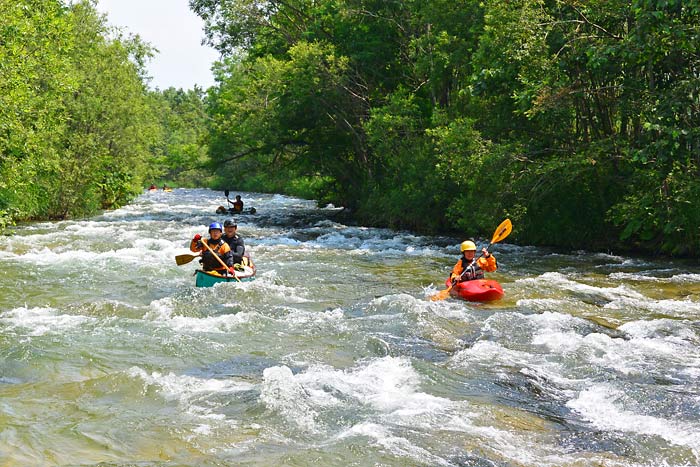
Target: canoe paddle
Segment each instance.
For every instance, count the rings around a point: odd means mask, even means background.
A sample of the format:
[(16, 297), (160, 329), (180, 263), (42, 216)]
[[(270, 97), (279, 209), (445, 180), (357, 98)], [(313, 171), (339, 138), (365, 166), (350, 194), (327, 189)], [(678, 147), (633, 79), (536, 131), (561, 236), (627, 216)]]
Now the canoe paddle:
[[(201, 243), (205, 246), (226, 270), (230, 269), (229, 268), (223, 261), (219, 256), (219, 255), (215, 253), (211, 247), (209, 246), (207, 241), (203, 239)], [(234, 272), (233, 277), (239, 282), (241, 282)]]
[(200, 257), (201, 255), (182, 254), (184, 255), (177, 255), (175, 258), (176, 262), (178, 266), (189, 263), (190, 262), (196, 258)]
[[(511, 233), (512, 229), (512, 224), (510, 219), (505, 219), (496, 229), (489, 244), (486, 249), (488, 250), (492, 245), (501, 241), (507, 237)], [(456, 282), (452, 282), (450, 286), (446, 289), (430, 297), (430, 301), (438, 301), (443, 300), (449, 297), (449, 293), (454, 286)], [(479, 258), (482, 256), (481, 254)], [(472, 261), (475, 262), (476, 260)]]

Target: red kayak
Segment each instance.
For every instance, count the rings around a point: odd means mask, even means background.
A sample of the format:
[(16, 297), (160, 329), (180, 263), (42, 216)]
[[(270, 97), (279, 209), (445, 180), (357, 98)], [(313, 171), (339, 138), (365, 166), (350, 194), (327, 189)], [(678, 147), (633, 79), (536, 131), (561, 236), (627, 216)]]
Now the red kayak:
[[(497, 300), (503, 297), (504, 292), (501, 286), (496, 280), (476, 279), (475, 280), (465, 281), (457, 283), (450, 291), (451, 296), (463, 299), (469, 301), (473, 301), (484, 302)], [(451, 284), (449, 278), (445, 283), (448, 288)]]

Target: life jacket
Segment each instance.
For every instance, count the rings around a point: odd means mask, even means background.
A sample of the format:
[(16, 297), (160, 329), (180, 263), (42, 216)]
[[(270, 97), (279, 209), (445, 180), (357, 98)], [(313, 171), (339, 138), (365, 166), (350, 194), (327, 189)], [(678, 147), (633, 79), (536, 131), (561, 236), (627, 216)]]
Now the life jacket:
[[(221, 264), (208, 249), (204, 248), (202, 255), (202, 266), (205, 271), (218, 270), (222, 270), (224, 269)], [(210, 247), (220, 258), (226, 262), (223, 255), (228, 252), (220, 253), (219, 252), (222, 246), (226, 243), (221, 238), (217, 243), (210, 239), (203, 241), (207, 241)]]
[(497, 264), (495, 256), (491, 255), (487, 258), (482, 256), (475, 260), (468, 260), (463, 256), (459, 259), (453, 268), (451, 275), (452, 280), (457, 280), (464, 281), (484, 278), (484, 272), (493, 272), (497, 270)]
[(484, 279), (484, 272), (479, 266), (477, 261), (468, 260), (462, 256), (461, 260), (462, 264), (462, 268), (461, 279), (462, 281), (478, 279)]

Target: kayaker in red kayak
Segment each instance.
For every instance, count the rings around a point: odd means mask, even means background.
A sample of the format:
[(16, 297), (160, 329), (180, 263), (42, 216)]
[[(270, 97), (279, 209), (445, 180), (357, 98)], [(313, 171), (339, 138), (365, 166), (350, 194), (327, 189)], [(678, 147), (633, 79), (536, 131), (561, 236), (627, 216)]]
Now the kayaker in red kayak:
[(470, 240), (463, 241), (460, 247), (462, 255), (453, 268), (450, 278), (453, 284), (464, 281), (484, 278), (484, 271), (489, 272), (493, 272), (497, 270), (497, 265), (496, 258), (489, 252), (487, 248), (482, 248), (482, 256), (475, 260), (474, 259), (476, 251), (476, 244)]
[(507, 218), (496, 229), (488, 246), (482, 249), (482, 256), (475, 260), (476, 244), (471, 240), (465, 240), (460, 247), (462, 256), (453, 268), (450, 278), (446, 280), (446, 289), (437, 293), (430, 297), (431, 302), (447, 299), (450, 295), (455, 295), (466, 300), (475, 301), (490, 301), (500, 299), (504, 293), (501, 286), (496, 281), (483, 279), (484, 271), (491, 272), (498, 270), (496, 260), (489, 252), (491, 245), (499, 242), (506, 238), (512, 231), (512, 222)]

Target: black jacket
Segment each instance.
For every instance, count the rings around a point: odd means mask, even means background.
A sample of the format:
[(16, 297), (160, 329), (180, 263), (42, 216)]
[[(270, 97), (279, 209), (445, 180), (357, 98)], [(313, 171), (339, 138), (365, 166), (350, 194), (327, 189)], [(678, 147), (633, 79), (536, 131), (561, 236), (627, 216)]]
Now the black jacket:
[(241, 263), (245, 252), (245, 248), (243, 238), (237, 234), (232, 237), (223, 236), (222, 239), (227, 242), (231, 250), (233, 258), (233, 263)]

